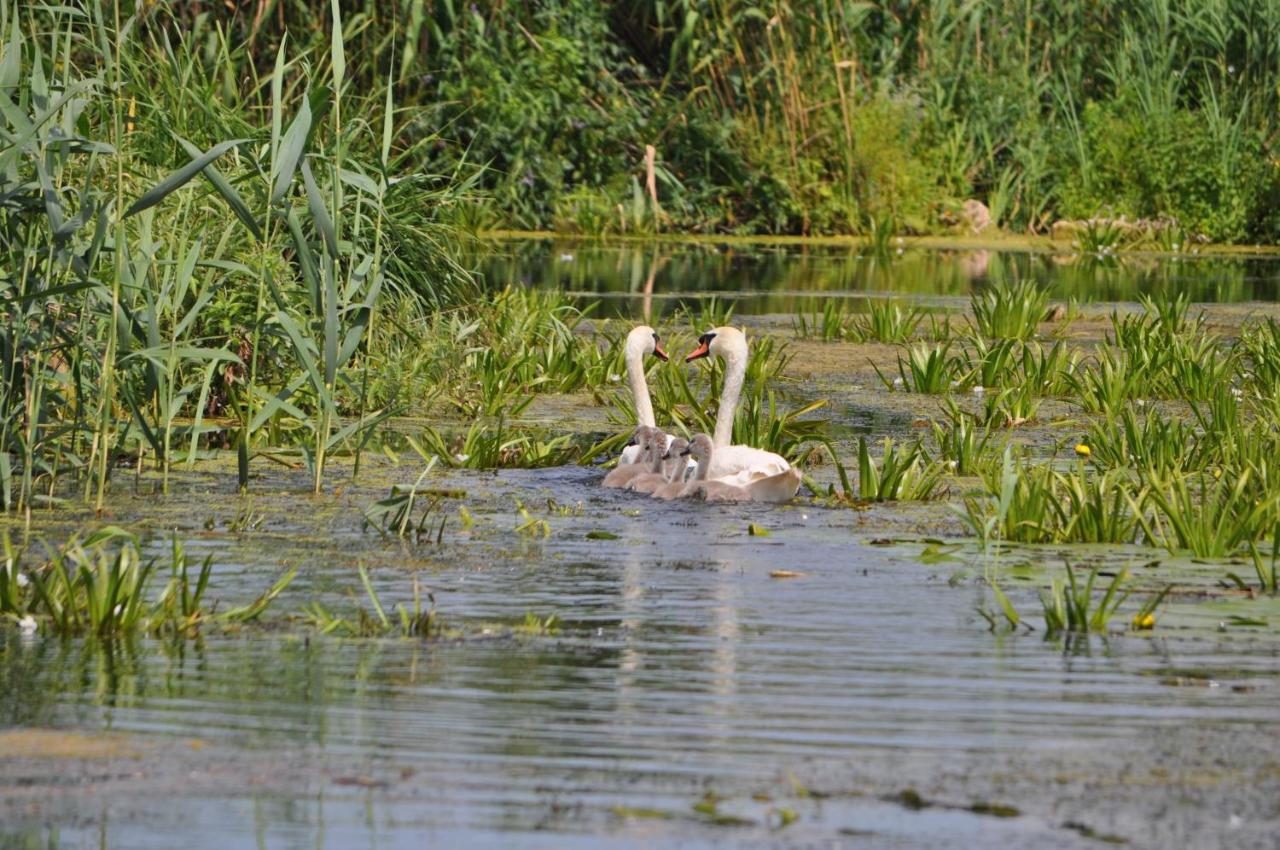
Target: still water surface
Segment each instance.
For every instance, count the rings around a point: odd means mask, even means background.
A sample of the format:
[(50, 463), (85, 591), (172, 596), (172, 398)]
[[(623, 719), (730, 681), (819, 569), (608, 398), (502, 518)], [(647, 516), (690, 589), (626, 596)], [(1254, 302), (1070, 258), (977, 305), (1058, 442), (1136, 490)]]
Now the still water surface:
[(1135, 301), (1139, 295), (1166, 292), (1188, 293), (1194, 303), (1231, 303), (1280, 300), (1280, 256), (1137, 255), (1124, 257), (985, 250), (918, 250), (905, 246), (878, 257), (868, 249), (817, 246), (808, 248), (729, 245), (711, 243), (607, 244), (544, 240), (502, 242), (470, 262), (492, 286), (514, 285), (555, 287), (601, 303), (601, 314), (634, 315), (634, 301), (650, 297), (659, 312), (716, 295), (733, 300), (738, 314), (790, 313), (813, 308), (826, 298), (855, 298), (867, 295), (903, 295), (924, 302), (959, 303), (987, 282), (1030, 279), (1049, 289), (1052, 298), (1085, 302)]

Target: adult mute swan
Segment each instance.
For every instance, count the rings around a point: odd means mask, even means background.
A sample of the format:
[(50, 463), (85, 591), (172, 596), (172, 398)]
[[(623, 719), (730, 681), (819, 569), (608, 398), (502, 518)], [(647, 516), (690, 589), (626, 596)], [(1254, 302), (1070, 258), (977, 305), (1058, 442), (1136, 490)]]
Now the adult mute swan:
[(726, 479), (708, 479), (709, 471), (714, 468), (715, 456), (719, 450), (715, 448), (711, 438), (703, 433), (694, 437), (683, 453), (692, 456), (697, 462), (693, 480), (680, 492), (681, 497), (701, 498), (710, 502), (740, 502), (744, 501), (779, 502), (788, 500), (794, 496), (800, 483), (800, 475), (797, 469), (791, 468), (772, 476), (755, 479), (743, 484), (731, 483)]
[[(651, 326), (641, 325), (630, 330), (624, 345), (624, 361), (637, 415), (637, 426), (655, 427), (656, 423), (645, 372), (644, 355), (650, 354), (665, 362), (669, 357), (661, 347), (658, 333)], [(641, 446), (637, 443), (624, 449), (619, 460), (619, 465), (640, 463)]]
[(713, 438), (714, 454), (708, 473), (709, 480), (718, 480), (731, 485), (744, 486), (758, 480), (777, 478), (776, 482), (764, 488), (774, 493), (782, 493), (791, 488), (782, 499), (793, 497), (799, 488), (799, 475), (781, 455), (744, 445), (730, 445), (734, 419), (744, 380), (749, 354), (746, 336), (736, 328), (725, 326), (715, 328), (699, 337), (699, 346), (685, 358), (685, 363), (714, 354), (725, 362), (726, 369)]

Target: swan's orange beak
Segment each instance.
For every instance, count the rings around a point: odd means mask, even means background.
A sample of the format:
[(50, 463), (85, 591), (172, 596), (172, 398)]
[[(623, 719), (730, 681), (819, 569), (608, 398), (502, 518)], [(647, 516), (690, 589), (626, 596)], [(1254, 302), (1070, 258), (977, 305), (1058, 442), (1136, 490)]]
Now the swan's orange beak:
[(685, 363), (708, 356), (710, 341), (705, 340), (700, 342), (699, 346), (692, 352), (686, 356)]
[(670, 358), (655, 339), (653, 355), (662, 361), (668, 361)]

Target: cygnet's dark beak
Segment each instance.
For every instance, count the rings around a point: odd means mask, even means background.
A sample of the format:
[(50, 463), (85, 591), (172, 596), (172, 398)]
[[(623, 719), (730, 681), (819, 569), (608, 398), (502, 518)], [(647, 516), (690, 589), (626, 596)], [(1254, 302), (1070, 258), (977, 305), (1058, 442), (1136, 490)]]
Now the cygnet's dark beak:
[(687, 448), (680, 452), (681, 456), (687, 456), (691, 454), (691, 448)]
[(637, 441), (634, 436), (627, 442), (626, 446), (628, 447), (637, 446)]

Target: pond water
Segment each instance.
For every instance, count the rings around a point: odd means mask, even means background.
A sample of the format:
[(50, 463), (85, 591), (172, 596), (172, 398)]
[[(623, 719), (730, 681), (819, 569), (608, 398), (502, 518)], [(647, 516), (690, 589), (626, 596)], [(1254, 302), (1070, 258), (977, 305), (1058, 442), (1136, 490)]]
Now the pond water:
[(716, 295), (733, 300), (738, 315), (785, 313), (811, 309), (823, 299), (898, 294), (926, 303), (962, 303), (975, 288), (988, 281), (1031, 279), (1048, 288), (1053, 298), (1092, 302), (1134, 301), (1141, 293), (1186, 292), (1195, 303), (1232, 303), (1280, 300), (1280, 255), (1160, 255), (1096, 256), (1035, 251), (1004, 252), (991, 249), (923, 250), (910, 247), (894, 248), (879, 258), (866, 247), (768, 246), (713, 243), (607, 244), (546, 239), (501, 242), (470, 262), (491, 285), (547, 286), (578, 294), (584, 302), (600, 301), (600, 315), (636, 315), (635, 303), (650, 298), (657, 315)]
[[(246, 603), (293, 566), (300, 575), (273, 607), (272, 625), (180, 643), (147, 637), (121, 644), (59, 640), (0, 627), (0, 848), (629, 847), (1273, 847), (1280, 821), (1280, 737), (1276, 733), (1280, 640), (1266, 630), (1216, 627), (1193, 603), (1171, 613), (1155, 633), (1069, 641), (990, 633), (974, 609), (989, 602), (983, 575), (992, 561), (967, 542), (943, 547), (901, 530), (914, 524), (948, 528), (937, 507), (725, 506), (667, 503), (600, 489), (597, 469), (438, 473), (432, 485), (466, 492), (438, 508), (446, 522), (441, 542), (401, 543), (362, 529), (360, 510), (421, 471), (414, 463), (368, 457), (357, 482), (334, 470), (335, 492), (312, 497), (304, 473), (263, 463), (251, 497), (236, 497), (234, 467), (212, 464), (180, 477), (166, 499), (147, 475), (120, 488), (107, 520), (137, 531), (158, 556), (173, 533), (217, 564), (210, 594), (224, 605)], [(441, 640), (343, 640), (279, 618), (314, 602), (348, 613), (365, 602), (355, 568), (365, 564), (385, 605), (409, 602), (415, 577), (431, 593), (451, 636)], [(731, 289), (763, 262), (754, 310), (780, 311), (777, 290), (835, 287), (839, 274), (805, 287), (821, 257), (771, 253), (739, 265), (699, 252), (689, 272), (691, 290)], [(1036, 565), (1060, 556), (1051, 549), (1000, 555), (1017, 576), (1005, 588), (1019, 609), (1034, 610)], [(1152, 551), (1117, 547), (1073, 552), (1078, 563), (1141, 571)], [(1220, 289), (1239, 298), (1267, 298), (1274, 280), (1264, 270), (1241, 271)], [(93, 517), (70, 509), (35, 518), (41, 536), (60, 540)], [(584, 291), (612, 291), (623, 276), (566, 269), (560, 283)], [(521, 275), (573, 266), (560, 246), (542, 246)], [(519, 534), (520, 506), (551, 526), (547, 538)], [(620, 268), (632, 261), (600, 252), (590, 264)], [(931, 294), (964, 293), (959, 281), (937, 280)], [(673, 258), (666, 286), (684, 280)]]

